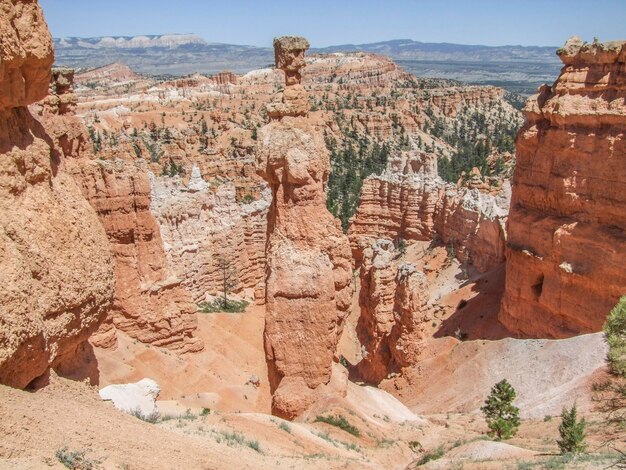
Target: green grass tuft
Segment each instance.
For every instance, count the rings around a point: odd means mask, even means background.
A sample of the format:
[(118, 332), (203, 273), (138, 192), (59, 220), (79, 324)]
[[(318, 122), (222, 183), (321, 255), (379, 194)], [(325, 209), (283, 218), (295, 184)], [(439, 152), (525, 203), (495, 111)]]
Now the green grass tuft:
[(338, 427), (348, 433), (356, 437), (360, 437), (360, 431), (354, 426), (349, 423), (346, 418), (340, 415), (336, 415), (334, 416), (326, 416), (328, 417), (321, 416), (317, 416), (314, 422), (322, 422), (334, 426)]

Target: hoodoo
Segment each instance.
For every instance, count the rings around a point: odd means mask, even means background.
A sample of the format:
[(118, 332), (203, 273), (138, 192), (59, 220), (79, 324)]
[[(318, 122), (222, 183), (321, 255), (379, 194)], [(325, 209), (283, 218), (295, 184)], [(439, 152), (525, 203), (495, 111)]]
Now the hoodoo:
[(584, 44), (579, 38), (572, 38), (557, 52), (565, 66), (552, 87), (545, 86), (525, 105), (526, 122), (517, 139), (517, 160), (514, 177), (507, 248), (506, 289), (499, 319), (511, 330), (525, 336), (563, 337), (600, 330), (610, 309), (624, 293), (626, 282), (626, 151), (624, 136), (626, 129), (626, 88), (625, 84), (626, 42)]
[(329, 156), (322, 135), (308, 116), (308, 96), (301, 82), (301, 69), (305, 66), (304, 53), (309, 46), (305, 38), (283, 37), (274, 41), (277, 67), (285, 73), (286, 86), (267, 107), (270, 123), (259, 130), (257, 166), (259, 172), (271, 187), (273, 199), (269, 214), (268, 233), (266, 296), (265, 347), (273, 398), (272, 409), (274, 414), (288, 418), (294, 418), (315, 401), (315, 396), (331, 379), (334, 356), (352, 294), (350, 249), (348, 240), (333, 217), (326, 208), (326, 195), (324, 189), (330, 170)]
[[(56, 368), (73, 361), (90, 335), (102, 321), (112, 300), (114, 287), (113, 262), (106, 235), (95, 213), (68, 172), (68, 167), (74, 164), (67, 153), (71, 148), (56, 143), (56, 134), (35, 118), (27, 106), (46, 97), (49, 87), (53, 60), (52, 41), (38, 2), (18, 0), (0, 0), (0, 155), (0, 383), (22, 388), (51, 368)], [(54, 78), (57, 86), (59, 112), (65, 112), (71, 101), (65, 92), (62, 73)]]

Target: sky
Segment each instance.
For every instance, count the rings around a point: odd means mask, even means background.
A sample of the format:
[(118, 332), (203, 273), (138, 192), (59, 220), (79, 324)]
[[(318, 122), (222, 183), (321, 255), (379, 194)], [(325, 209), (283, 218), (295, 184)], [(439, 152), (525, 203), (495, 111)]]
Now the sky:
[(417, 41), (491, 45), (533, 45), (560, 46), (573, 34), (591, 42), (595, 36), (602, 41), (626, 38), (626, 0), (498, 0), (223, 0), (40, 0), (53, 37), (77, 36), (87, 37), (177, 33), (196, 33), (207, 41), (271, 47), (273, 37), (290, 34), (306, 36), (314, 47), (375, 42), (394, 39), (412, 39)]

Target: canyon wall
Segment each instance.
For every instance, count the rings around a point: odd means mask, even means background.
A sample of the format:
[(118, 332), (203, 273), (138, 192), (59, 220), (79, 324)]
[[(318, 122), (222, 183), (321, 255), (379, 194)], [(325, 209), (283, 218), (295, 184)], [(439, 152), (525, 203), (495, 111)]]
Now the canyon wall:
[(0, 122), (0, 383), (22, 388), (51, 368), (56, 368), (74, 360), (91, 333), (98, 328), (112, 300), (114, 290), (113, 261), (106, 236), (96, 214), (67, 170), (74, 163), (72, 142), (61, 146), (54, 133), (35, 118), (27, 106), (47, 96), (51, 75), (51, 66), (54, 61), (51, 38), (39, 6), (36, 1), (0, 0)]
[(151, 211), (158, 221), (167, 256), (168, 265), (189, 291), (196, 303), (204, 301), (206, 294), (215, 295), (223, 291), (222, 276), (218, 264), (220, 260), (226, 260), (234, 269), (236, 280), (233, 290), (239, 292), (249, 289), (258, 302), (264, 301), (265, 253), (268, 208), (271, 202), (271, 192), (268, 187), (262, 191), (260, 199), (237, 202), (235, 185), (229, 182), (220, 184), (214, 192), (209, 183), (202, 178), (199, 168), (193, 165), (190, 180), (186, 184), (178, 178), (160, 178), (150, 173), (152, 193), (151, 202)]
[(363, 258), (363, 252), (375, 239), (384, 238), (396, 241), (437, 240), (454, 248), (455, 256), (461, 261), (471, 263), (479, 272), (484, 272), (504, 261), (505, 224), (510, 198), (510, 187), (507, 181), (495, 194), (468, 187), (459, 187), (446, 183), (437, 176), (437, 162), (435, 156), (416, 151), (402, 153), (391, 159), (386, 170), (382, 175), (369, 177), (364, 182), (357, 211), (350, 224), (349, 235), (354, 258), (358, 266)]
[(145, 166), (142, 161), (136, 162), (94, 160), (93, 151), (85, 126), (74, 115), (76, 99), (73, 93), (74, 70), (56, 67), (52, 72), (52, 79), (48, 96), (39, 104), (32, 107), (37, 109), (54, 145), (68, 161), (67, 170), (81, 187), (84, 196), (95, 210), (108, 237), (115, 262), (115, 298), (105, 320), (91, 338), (91, 344), (102, 347), (114, 347), (116, 343), (116, 330), (121, 330), (142, 342), (170, 348), (179, 352), (199, 351), (204, 345), (192, 335), (196, 327), (196, 307), (187, 291), (181, 287), (181, 281), (171, 274), (168, 268), (158, 225), (150, 210), (150, 184)]
[(309, 44), (304, 38), (284, 37), (274, 41), (277, 67), (285, 74), (286, 86), (267, 107), (271, 122), (259, 130), (257, 159), (258, 171), (270, 185), (273, 199), (269, 214), (268, 227), (266, 302), (266, 316), (264, 338), (270, 383), (273, 394), (272, 413), (290, 419), (296, 417), (313, 403), (317, 394), (331, 381), (336, 348), (351, 301), (351, 264), (348, 240), (342, 233), (337, 220), (327, 211), (324, 188), (330, 169), (329, 155), (321, 133), (308, 117), (308, 96), (301, 84), (301, 69), (305, 64), (303, 55)]
[(502, 101), (505, 91), (501, 88), (490, 86), (458, 86), (456, 87), (448, 87), (431, 91), (429, 94), (431, 103), (440, 110), (447, 117), (454, 117), (465, 107), (479, 107), (486, 106)]
[(83, 163), (73, 175), (82, 185), (83, 192), (96, 211), (106, 231), (115, 259), (115, 301), (109, 312), (107, 320), (92, 339), (92, 343), (101, 347), (111, 347), (116, 344), (115, 329), (121, 330), (139, 341), (169, 348), (181, 352), (190, 352), (202, 350), (202, 341), (192, 336), (197, 324), (196, 307), (189, 292), (181, 286), (181, 279), (171, 273), (168, 267), (158, 224), (150, 211), (151, 187), (145, 165), (121, 161), (115, 162), (92, 160)]
[(545, 86), (525, 105), (526, 122), (517, 139), (517, 161), (515, 169), (507, 248), (506, 289), (499, 318), (508, 328), (521, 336), (557, 338), (600, 330), (610, 309), (626, 291), (626, 149), (624, 136), (626, 129), (626, 47), (624, 42), (583, 44), (578, 38), (571, 38), (558, 53), (564, 65), (560, 75), (552, 87)]
[(337, 84), (345, 84), (375, 87), (388, 85), (392, 83), (400, 84), (415, 81), (415, 77), (401, 68), (390, 58), (368, 53), (357, 52), (355, 53), (335, 53), (324, 55), (312, 55), (307, 58), (307, 73), (303, 80), (304, 85)]

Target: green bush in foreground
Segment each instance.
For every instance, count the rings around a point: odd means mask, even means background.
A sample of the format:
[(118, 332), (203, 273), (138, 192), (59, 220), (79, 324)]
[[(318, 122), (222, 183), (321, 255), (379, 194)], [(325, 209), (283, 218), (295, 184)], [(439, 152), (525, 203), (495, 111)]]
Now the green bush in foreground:
[(626, 296), (622, 296), (619, 301), (609, 314), (604, 326), (604, 330), (609, 347), (608, 360), (609, 366), (613, 374), (622, 377), (626, 377)]
[(516, 392), (505, 378), (492, 387), (491, 392), (481, 410), (483, 413), (490, 431), (488, 434), (498, 440), (511, 438), (516, 434), (520, 424), (519, 413), (519, 409), (512, 404), (516, 396)]
[(585, 428), (586, 424), (584, 418), (578, 421), (576, 404), (574, 404), (569, 411), (564, 406), (562, 413), (562, 421), (559, 427), (559, 432), (561, 439), (556, 441), (562, 454), (570, 453), (575, 454), (583, 453), (586, 449), (585, 442)]
[[(611, 427), (616, 431), (615, 436), (619, 435), (626, 426), (626, 296), (622, 296), (609, 314), (604, 325), (605, 338), (609, 347), (609, 351), (607, 355), (607, 361), (611, 375), (607, 380), (593, 384), (594, 398), (598, 410), (604, 413), (605, 417), (604, 425)], [(622, 440), (614, 437), (608, 440), (608, 446), (619, 453), (618, 460), (611, 466), (619, 468), (626, 468), (626, 454), (623, 453), (619, 444), (615, 443)]]

